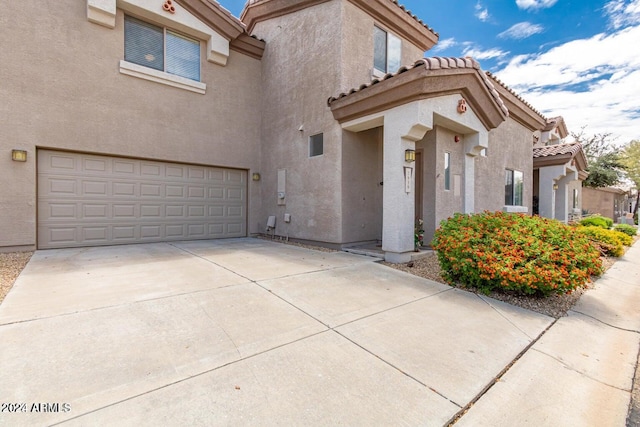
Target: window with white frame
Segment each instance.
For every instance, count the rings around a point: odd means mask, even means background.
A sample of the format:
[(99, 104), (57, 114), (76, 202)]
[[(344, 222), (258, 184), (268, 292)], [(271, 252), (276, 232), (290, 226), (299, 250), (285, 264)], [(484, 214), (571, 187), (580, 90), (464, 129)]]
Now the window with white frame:
[(384, 73), (391, 73), (395, 72), (400, 68), (401, 62), (401, 40), (397, 37), (374, 25), (374, 70)]
[(125, 42), (125, 61), (199, 82), (200, 78), (200, 42), (196, 40), (166, 28), (157, 26), (126, 15), (124, 28)]
[(579, 194), (578, 189), (573, 189), (573, 198), (572, 208), (575, 209), (579, 208)]
[(505, 205), (510, 206), (523, 206), (523, 197), (524, 181), (523, 172), (520, 171), (507, 169), (505, 175)]

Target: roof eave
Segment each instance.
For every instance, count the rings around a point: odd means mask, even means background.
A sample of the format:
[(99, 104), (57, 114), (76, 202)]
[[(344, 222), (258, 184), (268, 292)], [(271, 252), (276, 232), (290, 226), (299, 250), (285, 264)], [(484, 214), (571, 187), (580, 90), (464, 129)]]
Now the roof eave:
[(508, 118), (508, 111), (500, 106), (479, 74), (479, 70), (471, 68), (455, 68), (431, 70), (423, 66), (417, 66), (394, 75), (389, 75), (383, 80), (344, 96), (329, 100), (329, 105), (335, 119), (341, 123), (376, 113), (417, 100), (433, 98), (453, 94), (461, 94), (488, 131), (495, 128)]
[(239, 37), (231, 41), (230, 45), (230, 49), (231, 49), (249, 56), (255, 59), (261, 59), (264, 53), (265, 47), (265, 42), (252, 37), (246, 34), (241, 34)]
[(245, 32), (244, 26), (239, 20), (223, 9), (216, 3), (206, 0), (176, 0), (178, 3), (192, 14), (230, 41), (235, 39)]
[(240, 19), (246, 26), (248, 33), (251, 34), (257, 23), (276, 17), (291, 13), (332, 0), (268, 0), (245, 5), (245, 7), (241, 13)]
[(547, 120), (544, 116), (534, 109), (520, 97), (507, 87), (490, 73), (487, 73), (492, 79), (496, 83), (495, 87), (508, 108), (510, 113), (510, 117), (529, 129), (530, 131), (543, 130), (547, 125)]
[(438, 41), (439, 35), (395, 1), (383, 0), (348, 0), (398, 35), (414, 44), (424, 51), (431, 49)]

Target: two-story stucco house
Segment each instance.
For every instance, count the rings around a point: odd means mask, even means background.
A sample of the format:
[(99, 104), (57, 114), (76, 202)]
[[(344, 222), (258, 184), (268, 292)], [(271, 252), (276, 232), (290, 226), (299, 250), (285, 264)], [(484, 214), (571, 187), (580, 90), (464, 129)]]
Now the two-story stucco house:
[(0, 53), (0, 182), (0, 246), (3, 250), (87, 246), (246, 236), (265, 232), (270, 215), (276, 218), (274, 234), (336, 247), (380, 240), (387, 260), (398, 262), (410, 259), (416, 217), (424, 219), (427, 241), (440, 221), (455, 213), (500, 210), (532, 213), (534, 183), (532, 141), (549, 127), (548, 120), (471, 58), (423, 58), (439, 40), (436, 32), (393, 0), (250, 0), (238, 20), (212, 0), (62, 0), (55, 2), (25, 1), (5, 3), (0, 25), (4, 46)]

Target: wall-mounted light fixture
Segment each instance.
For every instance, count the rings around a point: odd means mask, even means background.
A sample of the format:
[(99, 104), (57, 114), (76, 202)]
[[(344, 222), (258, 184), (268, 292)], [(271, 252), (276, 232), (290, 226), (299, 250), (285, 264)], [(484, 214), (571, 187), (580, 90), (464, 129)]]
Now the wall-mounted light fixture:
[(13, 149), (12, 152), (12, 160), (15, 161), (22, 162), (26, 162), (27, 160), (27, 151), (25, 150), (21, 150)]
[(252, 175), (252, 180), (255, 181), (260, 181), (261, 177), (260, 173), (254, 172)]
[(460, 137), (457, 135), (455, 135), (454, 138), (454, 142), (458, 143), (459, 141), (460, 143)]
[(405, 161), (408, 162), (414, 162), (416, 158), (415, 150), (410, 149), (406, 149), (408, 150), (405, 150)]
[(553, 186), (553, 190), (558, 190), (559, 187), (557, 183), (554, 183)]

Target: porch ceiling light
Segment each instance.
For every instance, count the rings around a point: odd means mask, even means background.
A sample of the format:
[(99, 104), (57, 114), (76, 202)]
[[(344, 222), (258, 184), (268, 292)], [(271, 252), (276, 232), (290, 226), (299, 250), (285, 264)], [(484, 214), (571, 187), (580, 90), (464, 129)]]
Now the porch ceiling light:
[(26, 162), (27, 160), (27, 151), (25, 150), (21, 150), (13, 149), (12, 152), (12, 160), (15, 161), (22, 162)]
[(415, 154), (415, 150), (410, 149), (406, 149), (408, 150), (405, 150), (405, 161), (408, 162), (414, 162), (416, 158)]

